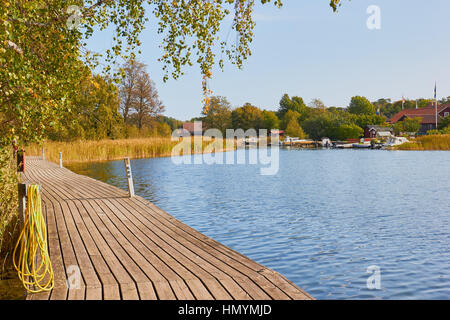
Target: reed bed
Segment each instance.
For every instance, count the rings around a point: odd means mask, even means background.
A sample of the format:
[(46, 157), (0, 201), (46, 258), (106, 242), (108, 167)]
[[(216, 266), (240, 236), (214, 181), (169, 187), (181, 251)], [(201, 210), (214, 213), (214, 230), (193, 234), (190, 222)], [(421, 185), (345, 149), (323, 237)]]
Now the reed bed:
[(414, 141), (402, 144), (396, 147), (397, 150), (441, 150), (450, 151), (450, 134), (445, 134), (441, 135), (430, 135), (417, 137)]
[(0, 280), (4, 277), (12, 265), (11, 255), (18, 236), (20, 227), (18, 219), (18, 205), (17, 190), (18, 176), (16, 172), (16, 167), (12, 158), (12, 151), (8, 148), (0, 147)]
[[(171, 156), (173, 149), (180, 141), (172, 141), (170, 137), (152, 137), (150, 138), (123, 139), (115, 140), (83, 141), (83, 140), (68, 142), (47, 141), (40, 145), (36, 144), (29, 145), (25, 149), (27, 155), (38, 156), (42, 156), (42, 147), (45, 151), (45, 159), (59, 164), (59, 152), (62, 152), (63, 163), (72, 163), (119, 160), (128, 157), (133, 159), (142, 158), (164, 157)], [(192, 153), (209, 152), (207, 147), (213, 140), (204, 137), (202, 147), (195, 145), (193, 139), (187, 140), (183, 140), (180, 155), (185, 154), (188, 149)], [(226, 140), (221, 139), (217, 141), (216, 152), (229, 150), (226, 147)]]

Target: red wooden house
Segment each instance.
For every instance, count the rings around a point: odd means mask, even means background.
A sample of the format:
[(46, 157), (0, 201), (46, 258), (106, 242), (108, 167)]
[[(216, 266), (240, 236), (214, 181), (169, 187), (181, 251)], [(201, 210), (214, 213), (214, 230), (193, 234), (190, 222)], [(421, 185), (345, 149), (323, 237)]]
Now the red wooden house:
[[(392, 124), (396, 123), (405, 119), (406, 118), (422, 118), (421, 123), (421, 127), (418, 133), (425, 133), (430, 130), (436, 129), (436, 110), (434, 104), (431, 104), (426, 107), (417, 109), (406, 109), (399, 112), (391, 118), (388, 122)], [(442, 118), (446, 117), (450, 115), (450, 105), (441, 105), (437, 107), (437, 124), (439, 124)]]

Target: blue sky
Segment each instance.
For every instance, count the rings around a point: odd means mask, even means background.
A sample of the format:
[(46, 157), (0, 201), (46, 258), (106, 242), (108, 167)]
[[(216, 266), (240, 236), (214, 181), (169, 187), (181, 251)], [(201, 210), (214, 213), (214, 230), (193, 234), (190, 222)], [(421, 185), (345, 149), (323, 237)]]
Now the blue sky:
[[(333, 13), (326, 0), (284, 0), (284, 6), (279, 10), (270, 5), (257, 4), (255, 14), (256, 25), (251, 57), (246, 61), (243, 70), (226, 63), (224, 71), (214, 70), (210, 88), (215, 94), (227, 97), (234, 108), (249, 102), (263, 109), (276, 110), (280, 99), (284, 93), (300, 96), (308, 103), (314, 98), (319, 98), (328, 106), (347, 106), (352, 96), (363, 95), (372, 100), (384, 97), (399, 100), (403, 96), (412, 99), (433, 96), (434, 82), (438, 83), (438, 98), (450, 95), (450, 0), (355, 0), (351, 1), (343, 0), (343, 4), (338, 13)], [(166, 115), (184, 120), (199, 116), (202, 108), (201, 77), (198, 66), (186, 67), (184, 76), (177, 80), (162, 81), (163, 73), (157, 59), (161, 54), (152, 15), (140, 38), (143, 43), (139, 59), (145, 63), (166, 107)], [(112, 34), (107, 30), (88, 40), (88, 48), (100, 53), (111, 44)], [(369, 30), (365, 24), (369, 16), (366, 11), (369, 5), (378, 5), (381, 10), (381, 30)]]

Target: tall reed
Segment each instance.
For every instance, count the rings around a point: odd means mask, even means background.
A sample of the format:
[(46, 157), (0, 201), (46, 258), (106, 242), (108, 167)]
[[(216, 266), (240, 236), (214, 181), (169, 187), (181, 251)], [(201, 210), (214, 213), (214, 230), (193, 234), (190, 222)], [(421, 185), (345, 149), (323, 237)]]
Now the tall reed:
[(414, 141), (408, 142), (400, 145), (395, 148), (398, 150), (445, 150), (450, 151), (450, 134), (443, 134), (441, 135), (429, 135), (417, 137)]
[[(58, 163), (59, 161), (59, 152), (62, 152), (63, 160), (64, 163), (72, 163), (92, 161), (106, 161), (123, 159), (124, 157), (137, 158), (146, 158), (171, 156), (172, 150), (180, 141), (172, 141), (170, 137), (151, 137), (149, 138), (123, 139), (115, 140), (83, 141), (64, 142), (46, 141), (42, 145), (34, 144), (27, 146), (25, 149), (27, 155), (42, 156), (42, 148), (44, 148), (46, 159)], [(194, 145), (193, 139), (183, 142), (186, 147), (184, 150), (189, 150), (193, 153), (203, 152), (211, 140), (206, 137), (203, 141), (201, 150), (197, 150)], [(220, 139), (218, 145), (222, 146), (217, 151), (225, 151), (225, 140)]]
[(18, 221), (18, 205), (17, 190), (18, 176), (16, 170), (16, 166), (12, 158), (12, 152), (9, 148), (0, 147), (0, 279), (11, 266), (11, 256), (15, 243), (17, 239), (20, 227)]

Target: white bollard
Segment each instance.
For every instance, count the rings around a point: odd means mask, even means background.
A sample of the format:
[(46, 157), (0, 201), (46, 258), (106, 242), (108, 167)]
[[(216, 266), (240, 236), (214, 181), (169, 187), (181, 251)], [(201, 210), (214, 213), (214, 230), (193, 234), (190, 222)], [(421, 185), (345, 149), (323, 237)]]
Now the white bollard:
[(131, 168), (129, 157), (124, 159), (126, 174), (128, 183), (129, 195), (130, 197), (134, 197), (135, 195), (134, 191), (134, 187)]
[(59, 152), (59, 164), (60, 168), (63, 168), (62, 159), (62, 152)]
[(42, 148), (42, 159), (45, 160), (45, 150), (46, 149)]
[(25, 219), (27, 202), (27, 194), (28, 184), (23, 183), (19, 183), (18, 186), (18, 190), (19, 210), (19, 218), (22, 224), (24, 224), (23, 223)]

